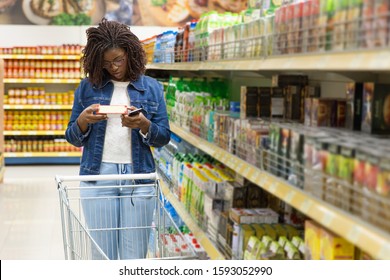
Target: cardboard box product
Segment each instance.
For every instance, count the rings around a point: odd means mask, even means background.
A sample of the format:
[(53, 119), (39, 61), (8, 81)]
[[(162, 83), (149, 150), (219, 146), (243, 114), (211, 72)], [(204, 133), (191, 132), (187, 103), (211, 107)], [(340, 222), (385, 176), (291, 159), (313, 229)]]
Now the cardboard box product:
[(276, 87), (278, 88), (272, 88), (271, 105), (271, 117), (274, 118), (282, 118), (284, 115), (284, 92), (282, 88)]
[(362, 113), (363, 83), (347, 83), (346, 86), (346, 128), (351, 130), (355, 130), (357, 131), (361, 130), (362, 118)]
[(261, 224), (266, 223), (268, 224), (273, 223), (277, 223), (278, 221), (278, 214), (274, 211), (268, 208), (232, 208), (229, 212), (229, 218), (236, 223), (241, 224), (251, 224), (256, 223)]
[(239, 248), (238, 255), (239, 259), (243, 259), (244, 256), (244, 252), (247, 246), (249, 239), (251, 236), (255, 236), (255, 231), (251, 225), (249, 224), (243, 224), (241, 225), (240, 226), (239, 239), (238, 243), (239, 242), (238, 246)]
[(262, 224), (274, 224), (279, 222), (279, 214), (277, 213), (273, 210), (269, 208), (253, 208), (254, 211), (259, 214), (258, 215), (257, 218), (255, 222)]
[(239, 243), (240, 231), (241, 229), (240, 224), (234, 222), (232, 226), (232, 243), (231, 245), (232, 259), (239, 259), (240, 250)]
[(257, 252), (260, 242), (260, 240), (255, 236), (251, 236), (248, 241), (246, 248), (245, 248), (243, 260), (255, 260), (256, 258), (256, 253), (254, 252)]
[(267, 206), (268, 204), (268, 198), (267, 194), (263, 189), (256, 185), (250, 182), (247, 186), (247, 199), (246, 204), (248, 208), (262, 208)]
[(338, 100), (336, 100), (334, 101), (335, 111), (334, 115), (335, 117), (335, 121), (333, 122), (331, 122), (331, 127), (338, 127), (343, 128), (345, 127), (346, 115), (346, 100), (342, 99)]
[(273, 75), (272, 78), (272, 86), (275, 87), (279, 87), (284, 88), (291, 85), (300, 86), (304, 86), (308, 85), (309, 79), (307, 75), (285, 75), (281, 74), (283, 75)]
[(258, 111), (258, 117), (262, 118), (264, 117), (268, 118), (271, 117), (271, 104), (272, 88), (270, 87), (259, 87)]
[(313, 221), (309, 220), (305, 220), (305, 232), (304, 237), (305, 235), (304, 241), (306, 246), (305, 259), (308, 260), (320, 260), (320, 252), (321, 228), (318, 224)]
[(285, 117), (290, 120), (294, 120), (301, 121), (303, 122), (304, 116), (303, 112), (304, 108), (303, 109), (304, 103), (304, 95), (305, 93), (302, 86), (301, 86), (290, 85), (285, 88)]
[(312, 98), (305, 98), (304, 113), (304, 125), (306, 126), (310, 126), (312, 125), (311, 121), (312, 117)]
[(105, 114), (109, 117), (119, 117), (122, 115), (128, 114), (128, 106), (124, 105), (99, 105), (98, 110), (96, 113), (97, 114)]
[(331, 111), (332, 99), (314, 98), (312, 100), (312, 110), (311, 125), (315, 127), (328, 126), (330, 126), (331, 116)]
[(363, 96), (362, 127), (362, 131), (374, 134), (390, 135), (390, 86), (384, 84), (364, 83)]
[(325, 260), (353, 260), (354, 258), (355, 250), (354, 245), (349, 242), (343, 238), (334, 234), (327, 230), (321, 227), (320, 234), (320, 259)]
[(204, 199), (203, 208), (204, 206), (204, 211), (205, 215), (210, 216), (212, 216), (214, 212), (213, 213), (214, 210), (223, 211), (224, 209), (224, 201), (222, 198), (218, 198), (214, 197), (209, 194), (205, 193), (203, 197)]
[(255, 223), (256, 224), (251, 224), (251, 225), (255, 231), (255, 234), (258, 239), (261, 239), (266, 233), (265, 229), (259, 224)]
[(240, 97), (241, 95), (240, 106), (240, 117), (241, 119), (245, 119), (249, 117), (256, 117), (259, 115), (258, 108), (258, 100), (259, 96), (258, 87), (253, 87), (241, 86), (241, 90)]
[(227, 233), (227, 229), (229, 221), (229, 212), (227, 211), (222, 211), (224, 212), (220, 212), (220, 217), (218, 227), (218, 232), (221, 238), (222, 237), (225, 241), (227, 243), (228, 234)]
[(225, 201), (225, 205), (228, 206), (235, 208), (244, 208), (246, 207), (247, 187), (240, 184), (234, 181), (230, 181), (225, 183), (225, 188), (221, 189), (222, 192), (219, 192), (218, 195), (222, 196)]
[(299, 250), (292, 242), (288, 241), (285, 245), (284, 249), (285, 251), (286, 259), (291, 260), (300, 260), (302, 259), (301, 254)]

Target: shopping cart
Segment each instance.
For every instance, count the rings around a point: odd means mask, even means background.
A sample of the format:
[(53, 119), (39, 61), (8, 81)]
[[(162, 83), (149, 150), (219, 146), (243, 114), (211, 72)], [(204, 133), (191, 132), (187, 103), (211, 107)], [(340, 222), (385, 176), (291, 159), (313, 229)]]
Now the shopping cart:
[[(178, 227), (165, 207), (163, 196), (156, 173), (144, 174), (104, 175), (66, 176), (55, 176), (59, 193), (62, 228), (65, 258), (75, 260), (100, 259), (105, 260), (122, 258), (121, 252), (132, 249), (143, 250), (140, 258), (169, 259), (196, 259), (197, 255), (190, 243), (190, 239), (180, 231)], [(123, 206), (136, 205), (140, 198), (152, 201), (152, 219), (147, 218), (143, 207), (132, 207), (130, 215), (127, 215), (126, 219), (137, 217), (138, 222), (117, 222), (123, 218), (107, 219), (107, 213), (113, 214), (116, 218), (119, 211), (118, 205)], [(82, 182), (92, 182), (100, 182), (97, 186), (81, 186)], [(111, 190), (105, 195), (96, 196), (96, 191)], [(137, 188), (148, 188), (148, 192), (136, 192)], [(120, 184), (112, 186), (113, 179)], [(101, 182), (112, 182), (108, 186)], [(144, 248), (136, 248), (142, 245)]]

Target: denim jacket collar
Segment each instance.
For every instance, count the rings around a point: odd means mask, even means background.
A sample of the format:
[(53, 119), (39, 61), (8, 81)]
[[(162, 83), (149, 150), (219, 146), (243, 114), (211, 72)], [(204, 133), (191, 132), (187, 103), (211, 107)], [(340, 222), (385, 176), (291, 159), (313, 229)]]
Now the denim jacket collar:
[[(145, 77), (146, 76), (142, 75), (135, 81), (130, 83), (137, 91), (144, 92), (146, 89), (144, 83)], [(104, 88), (110, 80), (108, 77), (105, 77), (103, 81), (102, 86), (99, 88)]]

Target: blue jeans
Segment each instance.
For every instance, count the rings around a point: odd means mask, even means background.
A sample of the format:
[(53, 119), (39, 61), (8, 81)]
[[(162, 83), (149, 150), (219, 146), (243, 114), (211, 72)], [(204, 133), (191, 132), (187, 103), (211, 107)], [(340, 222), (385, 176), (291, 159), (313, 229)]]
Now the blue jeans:
[[(82, 201), (83, 212), (86, 220), (87, 228), (92, 237), (109, 259), (138, 259), (145, 258), (147, 253), (149, 236), (156, 202), (155, 197), (155, 188), (151, 187), (119, 188), (115, 186), (134, 184), (128, 180), (117, 180), (115, 181), (106, 181), (84, 182), (80, 182), (80, 194)], [(103, 163), (100, 170), (100, 175), (115, 174), (132, 174), (132, 165), (128, 164)], [(100, 254), (92, 247), (92, 259), (101, 259)], [(101, 186), (107, 186), (107, 188), (94, 188)]]

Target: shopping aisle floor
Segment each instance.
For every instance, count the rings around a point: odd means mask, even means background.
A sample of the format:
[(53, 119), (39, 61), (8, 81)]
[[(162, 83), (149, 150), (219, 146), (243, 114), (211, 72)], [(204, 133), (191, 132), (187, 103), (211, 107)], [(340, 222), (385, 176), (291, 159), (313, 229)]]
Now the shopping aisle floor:
[(58, 194), (55, 181), (55, 175), (78, 175), (78, 165), (65, 165), (63, 166), (6, 166), (4, 180), (3, 184), (0, 184), (0, 259), (5, 260), (64, 260), (64, 252), (62, 238), (62, 233)]

